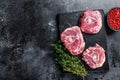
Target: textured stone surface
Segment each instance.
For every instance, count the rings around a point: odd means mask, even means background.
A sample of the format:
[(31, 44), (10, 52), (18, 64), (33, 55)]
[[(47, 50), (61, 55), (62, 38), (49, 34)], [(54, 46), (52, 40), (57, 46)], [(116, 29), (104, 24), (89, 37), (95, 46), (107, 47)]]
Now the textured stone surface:
[[(97, 43), (105, 49), (106, 53), (105, 52), (106, 58), (106, 59), (103, 66), (100, 68), (93, 70), (95, 69), (91, 69), (84, 61), (83, 63), (87, 70), (88, 71), (97, 72), (101, 73), (99, 72), (107, 72), (109, 69), (108, 60), (107, 53), (108, 55), (107, 51), (107, 47), (106, 34), (106, 30), (105, 26), (106, 26), (108, 25), (104, 22), (105, 18), (104, 16), (106, 15), (104, 14), (103, 10), (99, 10), (102, 16), (102, 27), (100, 31), (101, 32), (99, 32), (95, 35), (89, 35), (85, 33), (82, 33), (85, 41), (85, 49), (84, 49), (85, 51), (88, 47), (93, 46)], [(58, 28), (59, 26), (59, 33), (60, 35), (62, 31), (63, 32), (66, 28), (71, 27), (76, 25), (80, 25), (79, 24), (80, 15), (82, 15), (83, 11), (77, 11), (79, 12), (75, 12), (65, 13), (59, 14), (59, 19), (58, 17), (59, 24)], [(83, 56), (79, 55), (80, 58)]]
[[(56, 15), (59, 13), (68, 12), (79, 11), (89, 9), (102, 9), (107, 13), (112, 7), (119, 6), (120, 2), (119, 0), (92, 0), (92, 2), (89, 0), (0, 0), (0, 80), (78, 80), (81, 78), (80, 77), (67, 73), (63, 73), (56, 64), (50, 55), (50, 44), (54, 42), (58, 35), (56, 32), (57, 32), (57, 26)], [(110, 67), (110, 71), (105, 74), (101, 74), (89, 73), (89, 75), (84, 79), (87, 80), (120, 80), (120, 36), (120, 31), (116, 32), (110, 31), (112, 30), (107, 29), (107, 33), (108, 57)]]

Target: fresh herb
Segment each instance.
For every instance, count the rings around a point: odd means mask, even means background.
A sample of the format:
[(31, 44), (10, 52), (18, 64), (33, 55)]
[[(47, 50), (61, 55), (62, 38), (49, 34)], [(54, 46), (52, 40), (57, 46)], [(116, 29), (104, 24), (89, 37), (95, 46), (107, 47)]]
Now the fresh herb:
[(62, 44), (62, 42), (60, 41), (56, 42), (58, 43), (52, 44), (52, 45), (54, 49), (55, 54), (57, 55), (56, 58), (56, 59), (58, 62), (62, 67), (64, 71), (70, 72), (79, 76), (83, 77), (87, 75), (87, 74), (86, 70), (84, 66), (81, 62), (79, 58), (76, 56), (70, 55), (70, 54)]

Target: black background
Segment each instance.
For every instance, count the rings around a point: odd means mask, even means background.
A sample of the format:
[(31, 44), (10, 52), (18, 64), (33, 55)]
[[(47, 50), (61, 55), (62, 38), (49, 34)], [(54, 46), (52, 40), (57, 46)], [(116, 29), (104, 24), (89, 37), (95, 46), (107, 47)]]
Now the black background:
[[(57, 21), (56, 15), (59, 13), (72, 12), (76, 11), (80, 11), (88, 9), (102, 9), (104, 10), (106, 14), (112, 7), (120, 6), (120, 1), (118, 0), (92, 0), (92, 2), (89, 0), (0, 0), (0, 80), (78, 80), (81, 78), (80, 77), (73, 75), (69, 73), (63, 73), (55, 63), (50, 54), (50, 44), (54, 42), (57, 39), (58, 35), (56, 32), (58, 31), (57, 26)], [(120, 78), (120, 31), (116, 32), (112, 31), (108, 28), (107, 29), (107, 33), (108, 59), (110, 68), (109, 72), (105, 73), (106, 74), (96, 73), (89, 73), (89, 75), (84, 79), (87, 80), (119, 80)]]

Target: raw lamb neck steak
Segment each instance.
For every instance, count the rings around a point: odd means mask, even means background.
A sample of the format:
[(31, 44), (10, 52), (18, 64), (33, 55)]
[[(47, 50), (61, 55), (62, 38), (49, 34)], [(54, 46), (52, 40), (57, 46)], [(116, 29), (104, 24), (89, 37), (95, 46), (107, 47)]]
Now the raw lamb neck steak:
[(83, 36), (79, 27), (77, 26), (72, 26), (74, 27), (67, 28), (61, 33), (60, 38), (61, 36), (61, 41), (63, 42), (65, 46), (72, 55), (77, 55), (83, 52), (83, 51), (85, 47), (85, 42), (83, 38)]
[(95, 69), (103, 66), (103, 65), (105, 61), (105, 51), (100, 45), (96, 44), (94, 45), (96, 46), (90, 47), (84, 51), (82, 57), (83, 55), (82, 59), (91, 67), (89, 68)]
[(84, 12), (83, 11), (83, 15), (81, 19), (80, 18), (80, 22), (79, 25), (83, 33), (84, 32), (90, 34), (94, 34), (98, 33), (101, 29), (102, 25), (102, 16), (100, 12), (96, 10), (92, 11), (94, 10), (88, 10)]

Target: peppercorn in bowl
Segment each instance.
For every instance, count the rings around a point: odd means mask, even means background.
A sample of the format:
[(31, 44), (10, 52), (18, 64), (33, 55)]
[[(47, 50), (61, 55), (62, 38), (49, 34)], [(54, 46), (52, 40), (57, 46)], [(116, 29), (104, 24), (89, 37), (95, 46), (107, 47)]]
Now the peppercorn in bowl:
[(116, 31), (120, 30), (120, 8), (118, 7), (114, 7), (116, 8), (113, 8), (108, 12), (107, 17), (107, 21), (108, 25), (112, 30)]

